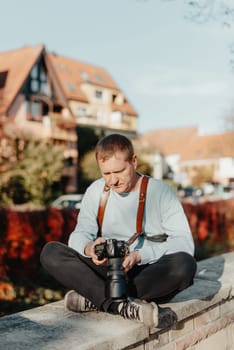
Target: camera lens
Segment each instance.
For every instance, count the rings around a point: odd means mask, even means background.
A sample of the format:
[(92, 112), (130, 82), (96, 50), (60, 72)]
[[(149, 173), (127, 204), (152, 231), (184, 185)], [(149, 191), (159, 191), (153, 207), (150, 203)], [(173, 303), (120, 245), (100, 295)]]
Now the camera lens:
[(124, 272), (122, 268), (122, 258), (109, 258), (108, 261), (107, 284), (106, 282), (106, 297), (109, 298), (115, 299), (119, 299), (121, 300), (126, 298), (126, 285)]

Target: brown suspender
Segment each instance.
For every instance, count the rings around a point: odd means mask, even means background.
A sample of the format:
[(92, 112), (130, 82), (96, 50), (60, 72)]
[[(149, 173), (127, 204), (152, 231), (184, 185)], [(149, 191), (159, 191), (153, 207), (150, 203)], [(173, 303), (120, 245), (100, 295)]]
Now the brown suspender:
[(105, 185), (101, 198), (97, 216), (98, 228), (99, 228), (97, 236), (100, 237), (102, 234), (101, 229), (102, 231), (102, 226), (104, 215), (105, 209), (109, 195), (110, 189), (109, 187)]
[[(127, 242), (128, 245), (132, 244), (136, 239), (136, 238), (142, 234), (142, 227), (144, 211), (146, 196), (147, 187), (149, 178), (148, 176), (143, 176), (141, 183), (138, 208), (136, 222), (136, 231), (133, 235)], [(109, 188), (105, 186), (102, 195), (99, 208), (98, 213), (97, 219), (99, 228), (98, 235), (99, 236), (101, 236), (101, 233), (102, 225), (105, 209), (107, 202), (109, 194)]]

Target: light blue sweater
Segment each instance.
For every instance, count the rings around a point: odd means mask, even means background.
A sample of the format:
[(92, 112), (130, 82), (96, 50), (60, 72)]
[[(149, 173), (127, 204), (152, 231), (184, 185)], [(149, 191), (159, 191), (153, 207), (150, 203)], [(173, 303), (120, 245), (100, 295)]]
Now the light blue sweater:
[[(185, 215), (180, 201), (172, 189), (162, 181), (150, 178), (148, 184), (143, 223), (143, 230), (148, 236), (152, 236), (165, 233), (168, 235), (167, 241), (163, 242), (153, 242), (140, 237), (130, 246), (130, 251), (139, 250), (141, 257), (141, 264), (151, 263), (155, 262), (165, 254), (169, 254), (181, 251), (194, 255), (194, 244), (193, 239), (187, 219)], [(110, 189), (110, 193), (105, 211), (102, 228), (102, 234), (106, 239), (113, 238), (120, 240), (128, 240), (136, 231), (136, 218), (138, 206), (139, 190), (132, 192), (119, 194)], [(92, 183), (88, 188), (83, 198), (76, 227), (69, 237), (68, 245), (80, 253), (85, 256), (84, 249), (87, 243), (96, 239), (98, 228), (96, 219), (100, 200), (104, 185), (104, 179), (101, 178)]]

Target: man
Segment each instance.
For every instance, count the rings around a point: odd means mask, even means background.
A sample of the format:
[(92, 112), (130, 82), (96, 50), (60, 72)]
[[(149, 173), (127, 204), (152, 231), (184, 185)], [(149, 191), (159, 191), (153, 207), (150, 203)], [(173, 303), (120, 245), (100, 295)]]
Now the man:
[[(145, 323), (148, 327), (157, 327), (159, 322), (158, 303), (170, 300), (175, 294), (192, 284), (196, 268), (196, 263), (193, 257), (194, 249), (194, 244), (191, 232), (180, 201), (170, 187), (163, 182), (149, 177), (147, 187), (142, 219), (138, 219), (139, 197), (145, 177), (136, 172), (137, 164), (137, 157), (134, 152), (132, 144), (127, 137), (117, 134), (112, 134), (101, 139), (96, 146), (96, 157), (102, 177), (91, 184), (84, 195), (75, 230), (70, 235), (68, 246), (58, 242), (50, 242), (44, 248), (41, 254), (41, 263), (57, 280), (70, 290), (65, 297), (65, 306), (70, 310), (78, 312), (97, 310), (121, 315), (124, 319), (130, 319)], [(130, 242), (128, 251), (126, 251), (121, 261), (126, 281), (126, 297), (119, 299), (112, 298), (106, 294), (106, 289), (108, 268), (107, 263), (109, 257), (104, 255), (100, 261), (95, 253), (96, 245), (105, 246), (107, 238), (125, 242)], [(102, 194), (108, 193), (105, 210), (102, 208), (102, 220), (99, 218)], [(132, 236), (136, 231), (136, 223), (140, 220), (142, 228), (138, 235)], [(99, 238), (98, 232), (102, 234)]]

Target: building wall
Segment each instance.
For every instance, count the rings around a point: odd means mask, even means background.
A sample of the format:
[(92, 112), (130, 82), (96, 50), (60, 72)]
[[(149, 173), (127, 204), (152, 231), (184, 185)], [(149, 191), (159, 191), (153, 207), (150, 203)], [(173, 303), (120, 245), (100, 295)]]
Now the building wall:
[(219, 160), (219, 170), (218, 174), (220, 178), (220, 180), (225, 184), (223, 185), (227, 185), (229, 181), (228, 180), (234, 178), (234, 158), (228, 157), (226, 157)]
[(12, 105), (9, 110), (8, 115), (10, 116), (14, 116), (16, 117), (20, 115), (22, 116), (23, 114), (25, 117), (26, 113), (26, 109), (25, 98), (23, 94), (19, 94), (14, 101)]
[[(75, 116), (78, 125), (88, 125), (92, 126), (97, 127), (97, 126), (106, 128), (122, 130), (127, 130), (136, 132), (137, 126), (137, 118), (129, 115), (124, 111), (122, 111), (123, 107), (124, 100), (124, 96), (122, 92), (116, 91), (112, 89), (104, 88), (86, 83), (87, 84), (82, 84), (81, 88), (87, 97), (89, 102), (88, 103), (71, 100), (69, 102), (70, 107), (72, 111)], [(116, 96), (115, 100), (115, 104), (120, 106), (119, 110), (113, 111), (112, 108), (113, 99), (113, 95)], [(101, 98), (95, 97), (95, 92), (99, 90), (102, 94)]]

